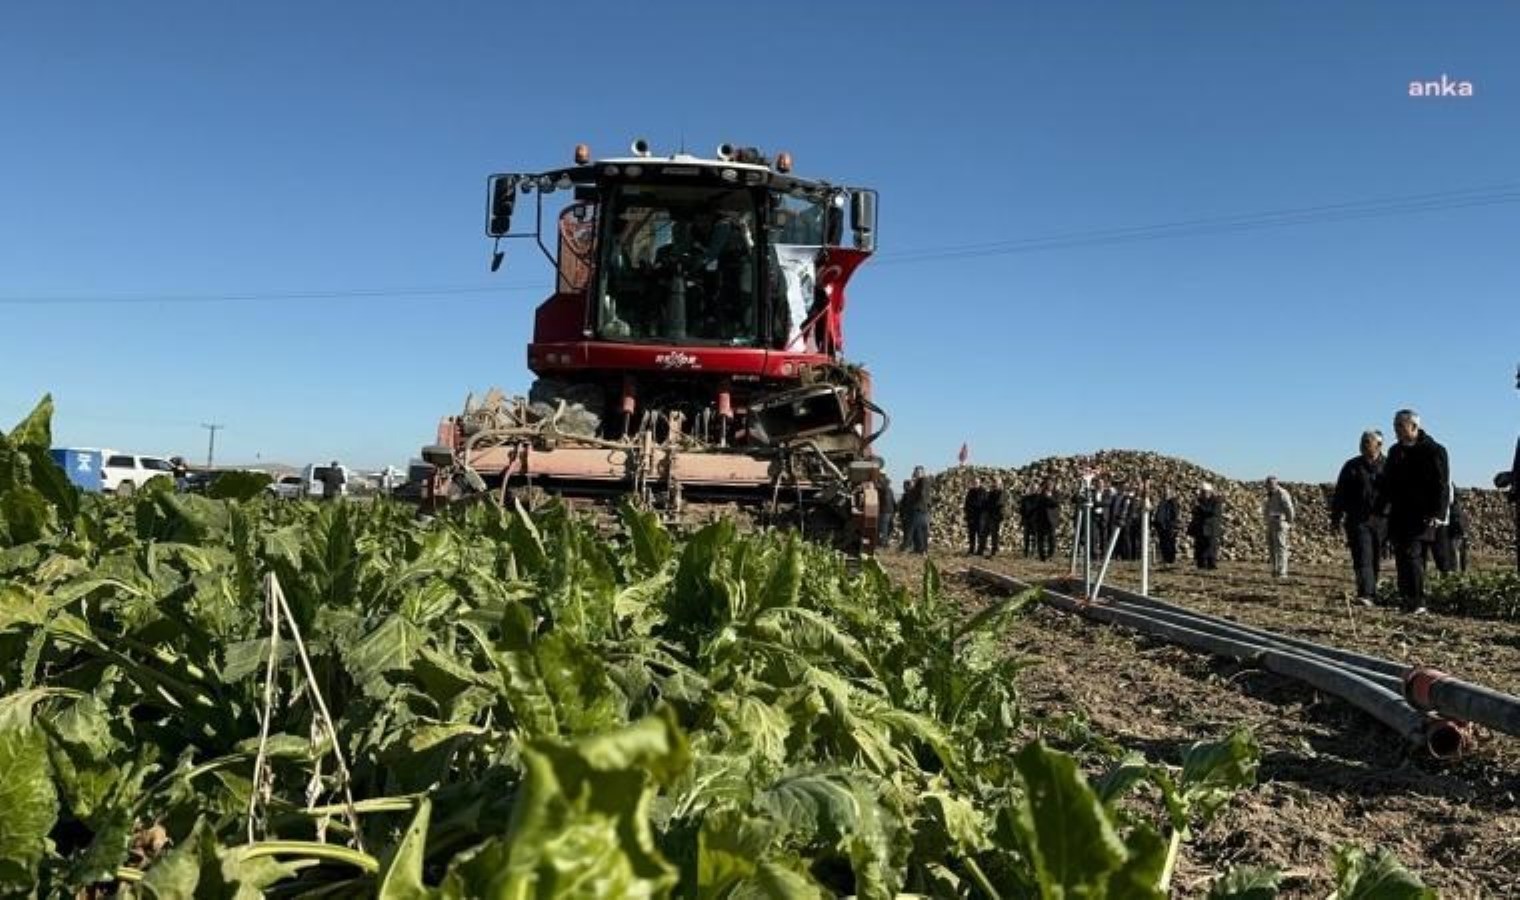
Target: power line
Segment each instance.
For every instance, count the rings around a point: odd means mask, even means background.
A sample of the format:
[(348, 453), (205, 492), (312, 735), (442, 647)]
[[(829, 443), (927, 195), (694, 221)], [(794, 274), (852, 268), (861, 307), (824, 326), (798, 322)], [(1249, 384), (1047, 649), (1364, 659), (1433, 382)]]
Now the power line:
[[(1086, 230), (977, 243), (958, 244), (881, 253), (875, 261), (878, 267), (1103, 246), (1146, 241), (1201, 237), (1290, 226), (1390, 217), (1515, 203), (1520, 202), (1520, 181), (1483, 187), (1163, 222), (1146, 225)], [(516, 283), (497, 286), (446, 286), (190, 294), (145, 293), (112, 295), (0, 296), (0, 306), (178, 303), (184, 304), (484, 295), (544, 290), (541, 284)]]
[(1520, 183), (1479, 189), (1286, 209), (1177, 221), (1151, 225), (1069, 232), (1049, 235), (974, 244), (953, 245), (883, 254), (877, 265), (888, 265), (970, 258), (1155, 240), (1205, 236), (1296, 225), (1373, 218), (1520, 202)]

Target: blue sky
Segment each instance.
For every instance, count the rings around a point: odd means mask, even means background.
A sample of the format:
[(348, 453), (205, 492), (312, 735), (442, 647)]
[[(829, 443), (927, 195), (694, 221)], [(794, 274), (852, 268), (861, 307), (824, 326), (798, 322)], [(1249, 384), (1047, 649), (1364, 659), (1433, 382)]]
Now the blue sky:
[[(1511, 456), (1520, 405), (1513, 378), (1520, 347), (1520, 5), (1505, 1), (1449, 5), (1152, 3), (908, 4), (188, 3), (5, 4), (0, 21), (0, 418), (11, 423), (51, 390), (59, 442), (200, 456), (212, 421), (223, 461), (403, 463), (472, 389), (528, 386), (523, 350), (550, 274), (523, 247), (492, 277), (481, 223), (485, 174), (564, 165), (578, 140), (611, 155), (642, 134), (660, 150), (707, 150), (723, 140), (791, 151), (802, 174), (879, 189), (881, 253), (852, 282), (846, 350), (869, 366), (894, 423), (883, 448), (891, 469), (949, 465), (964, 440), (977, 463), (1006, 464), (1106, 447), (1155, 448), (1237, 476), (1329, 480), (1361, 431), (1408, 404), (1449, 448), (1459, 484), (1482, 483)], [(945, 258), (924, 251), (1411, 196), (1433, 196), (1448, 208), (1144, 240)], [(1472, 98), (1409, 98), (1408, 83), (1446, 76), (1474, 84)], [(448, 293), (301, 299), (268, 295), (447, 287)]]

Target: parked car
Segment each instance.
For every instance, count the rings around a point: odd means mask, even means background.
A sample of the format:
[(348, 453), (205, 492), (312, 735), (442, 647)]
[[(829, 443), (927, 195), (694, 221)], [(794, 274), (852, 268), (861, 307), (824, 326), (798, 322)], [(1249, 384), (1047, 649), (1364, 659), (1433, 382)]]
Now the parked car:
[(305, 482), (302, 475), (293, 474), (283, 476), (272, 482), (266, 489), (271, 495), (279, 499), (298, 499), (302, 497), (305, 491)]
[(174, 477), (174, 465), (164, 458), (121, 453), (104, 450), (104, 462), (101, 468), (101, 487), (104, 492), (130, 496), (152, 477), (163, 476), (172, 481)]

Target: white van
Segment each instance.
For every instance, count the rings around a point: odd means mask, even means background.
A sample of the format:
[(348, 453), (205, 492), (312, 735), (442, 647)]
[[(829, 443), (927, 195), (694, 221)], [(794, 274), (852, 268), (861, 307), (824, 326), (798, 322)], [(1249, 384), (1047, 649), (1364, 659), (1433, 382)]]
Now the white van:
[[(332, 467), (328, 465), (311, 464), (306, 467), (302, 476), (302, 481), (305, 496), (319, 498), (323, 497), (325, 483), (324, 476)], [(341, 464), (337, 467), (342, 476), (339, 491), (339, 496), (347, 496), (354, 483), (354, 472), (348, 467)]]

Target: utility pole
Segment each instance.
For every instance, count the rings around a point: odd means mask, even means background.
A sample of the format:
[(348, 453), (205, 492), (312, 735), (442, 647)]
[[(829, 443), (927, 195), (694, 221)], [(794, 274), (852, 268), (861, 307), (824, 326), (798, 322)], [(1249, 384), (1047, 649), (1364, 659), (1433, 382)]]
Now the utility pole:
[(226, 427), (221, 424), (202, 423), (201, 426), (209, 431), (209, 438), (206, 468), (209, 470), (213, 467), (215, 442), (215, 435), (217, 431)]

